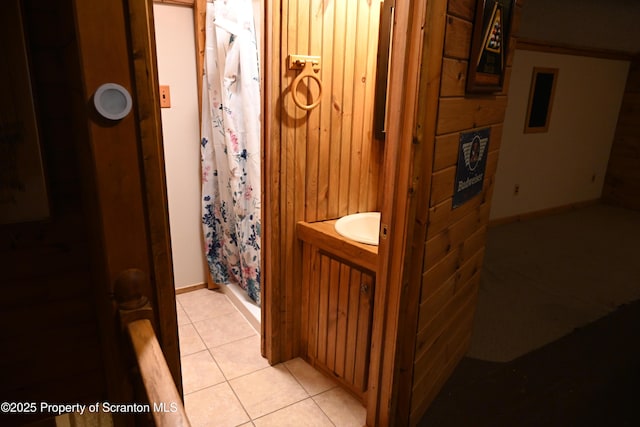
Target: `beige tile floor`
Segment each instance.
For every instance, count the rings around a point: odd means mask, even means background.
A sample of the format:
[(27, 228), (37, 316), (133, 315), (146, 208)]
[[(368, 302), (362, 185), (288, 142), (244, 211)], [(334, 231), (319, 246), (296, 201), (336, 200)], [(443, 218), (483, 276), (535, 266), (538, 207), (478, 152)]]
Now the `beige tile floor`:
[(361, 427), (365, 425), (366, 410), (355, 398), (337, 385), (333, 380), (318, 372), (300, 358), (272, 366), (260, 354), (260, 336), (222, 293), (204, 289), (177, 295), (177, 305), (185, 407), (193, 427), (204, 426), (254, 426), (258, 427), (315, 426)]

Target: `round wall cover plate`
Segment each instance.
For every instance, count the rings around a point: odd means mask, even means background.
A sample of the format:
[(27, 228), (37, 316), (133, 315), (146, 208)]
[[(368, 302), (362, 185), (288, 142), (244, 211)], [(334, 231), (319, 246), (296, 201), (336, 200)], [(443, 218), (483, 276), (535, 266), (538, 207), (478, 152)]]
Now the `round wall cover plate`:
[(94, 95), (94, 105), (99, 114), (110, 120), (119, 120), (127, 116), (132, 107), (132, 99), (130, 93), (121, 85), (114, 83), (107, 83), (100, 86), (96, 91)]

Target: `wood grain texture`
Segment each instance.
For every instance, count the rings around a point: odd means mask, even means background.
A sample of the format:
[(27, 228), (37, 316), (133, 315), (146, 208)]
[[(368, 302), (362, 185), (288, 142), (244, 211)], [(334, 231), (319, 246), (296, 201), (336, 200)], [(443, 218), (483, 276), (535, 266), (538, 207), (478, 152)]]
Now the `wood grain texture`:
[(462, 307), (456, 312), (443, 312), (439, 319), (446, 319), (447, 323), (441, 326), (442, 333), (434, 344), (433, 351), (428, 357), (417, 361), (415, 370), (423, 374), (415, 383), (412, 403), (412, 412), (410, 418), (411, 425), (416, 425), (424, 412), (432, 401), (459, 361), (464, 355), (467, 350), (470, 339), (474, 312), (477, 284), (478, 278), (470, 280), (466, 288), (470, 292), (466, 296), (466, 301), (462, 298), (457, 302)]
[[(422, 180), (430, 183), (430, 191), (422, 196), (422, 212), (416, 212), (416, 222), (426, 224), (423, 240), (413, 246), (422, 248), (422, 275), (415, 280), (420, 280), (420, 295), (418, 299), (418, 315), (413, 326), (415, 333), (411, 349), (413, 356), (410, 413), (401, 419), (410, 425), (415, 425), (465, 352), (469, 342), (483, 256), (491, 199), (507, 99), (506, 90), (499, 95), (482, 95), (466, 96), (464, 86), (475, 0), (448, 0), (448, 14), (437, 23), (446, 23), (445, 39), (442, 43), (444, 57), (440, 58), (442, 70), (439, 83), (437, 122), (428, 137), (433, 138), (431, 174)], [(482, 192), (456, 209), (451, 208), (459, 146), (460, 133), (482, 127), (492, 127)]]
[(438, 135), (451, 132), (492, 125), (503, 122), (507, 101), (507, 96), (486, 96), (488, 97), (468, 98), (441, 98), (439, 106), (439, 113), (437, 131)]
[(448, 7), (447, 11), (449, 15), (459, 17), (471, 22), (474, 18), (476, 4), (472, 1), (464, 0), (448, 0)]
[(153, 0), (154, 3), (158, 3), (169, 4), (180, 6), (186, 6), (193, 7), (195, 2), (199, 0)]
[(402, 280), (397, 328), (396, 351), (395, 381), (399, 385), (396, 392), (391, 396), (391, 418), (396, 425), (406, 425), (409, 421), (412, 390), (416, 324), (419, 314), (417, 302), (420, 296), (420, 282), (422, 274), (422, 248), (426, 232), (427, 216), (431, 185), (430, 178), (432, 173), (434, 142), (442, 67), (442, 53), (445, 35), (447, 0), (432, 1), (425, 10), (418, 9), (411, 15), (416, 15), (416, 23), (421, 25), (420, 32), (414, 26), (411, 38), (421, 38), (421, 44), (412, 49), (421, 49), (420, 61), (416, 66), (420, 69), (416, 97), (417, 109), (412, 138), (412, 172), (409, 176), (412, 190), (417, 196), (407, 204), (407, 212), (403, 212), (403, 205), (397, 207), (408, 218), (407, 231), (408, 246), (394, 246), (394, 253), (404, 248), (405, 260), (402, 266), (404, 272), (394, 272), (394, 281)]
[(176, 387), (150, 321), (146, 318), (128, 323), (127, 328), (148, 399), (151, 405), (162, 403), (166, 404), (166, 411), (154, 410), (152, 412), (155, 425), (169, 427), (187, 427), (191, 425), (187, 417), (182, 401), (181, 394)]
[(303, 356), (316, 368), (337, 380), (363, 401), (367, 392), (371, 333), (372, 302), (375, 282), (374, 273), (362, 267), (319, 248), (312, 237), (303, 244), (304, 259), (302, 277), (303, 293), (309, 295), (302, 313), (309, 313), (305, 322), (306, 329), (302, 329), (303, 340), (307, 343)]
[[(97, 244), (94, 251), (97, 279), (97, 287), (104, 296), (112, 293), (113, 282), (120, 272), (131, 267), (141, 268), (150, 277), (152, 265), (148, 245), (149, 239), (143, 195), (136, 114), (131, 114), (114, 124), (108, 124), (90, 109), (79, 112), (83, 117), (88, 139), (85, 147), (80, 148), (86, 163), (86, 173), (90, 186), (87, 190), (91, 209), (95, 209), (93, 226)], [(79, 41), (79, 65), (82, 71), (81, 90), (84, 105), (91, 105), (93, 92), (104, 82), (115, 81), (134, 94), (133, 74), (130, 64), (128, 32), (124, 18), (125, 14), (122, 3), (101, 0), (90, 3), (75, 2), (76, 29)], [(113, 353), (114, 357), (105, 359), (109, 394), (114, 399), (131, 399), (132, 387), (128, 384), (126, 368), (122, 362), (126, 347), (113, 344), (123, 342), (121, 332), (115, 328), (113, 321), (117, 316), (106, 297), (98, 306), (102, 332), (101, 337), (103, 347)], [(156, 306), (155, 293), (149, 282), (143, 292), (151, 298), (152, 304)], [(131, 417), (126, 414), (117, 414), (123, 417)]]
[(466, 87), (467, 67), (467, 61), (453, 58), (443, 58), (442, 71), (441, 96), (444, 97), (464, 96)]
[(144, 204), (149, 233), (149, 247), (151, 261), (150, 276), (154, 294), (150, 295), (156, 303), (158, 337), (174, 381), (180, 393), (182, 393), (182, 378), (180, 366), (180, 356), (177, 335), (177, 321), (175, 297), (176, 293), (171, 255), (171, 246), (169, 230), (168, 196), (167, 197), (165, 166), (158, 86), (159, 82), (156, 58), (156, 46), (153, 22), (153, 6), (151, 0), (128, 2), (130, 40), (131, 50), (135, 52), (132, 65), (136, 91), (136, 106), (138, 114), (139, 142), (142, 159), (141, 168), (143, 183)]
[[(265, 206), (267, 211), (264, 230), (270, 230), (265, 247), (265, 258), (276, 260), (274, 264), (266, 266), (265, 287), (266, 324), (271, 337), (264, 350), (272, 363), (289, 359), (298, 355), (303, 347), (299, 339), (301, 323), (299, 284), (302, 260), (300, 245), (297, 241), (296, 223), (300, 221), (313, 222), (337, 218), (350, 213), (377, 210), (379, 173), (382, 145), (372, 139), (372, 123), (379, 12), (380, 3), (366, 0), (339, 2), (291, 0), (270, 2), (267, 12), (267, 35), (266, 62), (274, 65), (267, 71), (265, 95), (267, 121), (265, 134), (266, 164)], [(316, 55), (321, 57), (319, 76), (323, 87), (320, 106), (308, 112), (295, 106), (291, 98), (291, 84), (299, 71), (288, 69), (287, 58), (289, 54)], [(320, 95), (316, 82), (306, 78), (296, 89), (299, 96), (310, 101)], [(278, 284), (269, 288), (268, 283)]]
[[(280, 122), (279, 111), (281, 102), (279, 93), (281, 68), (280, 54), (281, 50), (280, 39), (278, 35), (281, 27), (280, 0), (266, 1), (264, 40), (265, 51), (264, 56), (269, 66), (264, 68), (265, 72), (264, 100), (263, 104), (265, 112), (263, 123), (263, 162), (264, 170), (262, 184), (263, 222), (262, 277), (265, 291), (263, 296), (261, 331), (261, 352), (272, 363), (281, 360), (281, 349), (283, 342), (279, 333), (281, 320), (281, 297), (284, 293), (280, 286), (282, 269), (280, 210), (281, 177), (280, 172), (280, 144), (274, 142), (280, 141)], [(277, 285), (271, 286), (271, 282)]]
[(358, 260), (358, 264), (369, 270), (374, 271), (377, 265), (377, 259), (378, 247), (376, 246), (359, 243), (338, 234), (335, 229), (335, 224), (336, 220), (325, 221), (312, 223), (300, 222), (297, 225), (297, 234), (299, 239), (306, 242), (311, 243), (315, 246), (325, 251), (332, 253), (341, 258), (351, 260)]
[(444, 53), (445, 57), (461, 59), (467, 59), (469, 54), (473, 29), (473, 24), (469, 21), (452, 16), (448, 16), (447, 20)]
[[(33, 88), (40, 128), (40, 142), (45, 160), (51, 205), (51, 218), (46, 222), (3, 226), (0, 236), (0, 253), (6, 266), (0, 286), (3, 293), (0, 322), (8, 327), (3, 331), (2, 346), (11, 350), (3, 355), (1, 362), (7, 372), (0, 388), (1, 400), (65, 402), (131, 401), (130, 378), (122, 362), (121, 332), (116, 326), (116, 313), (111, 300), (113, 279), (123, 269), (135, 264), (169, 285), (170, 295), (164, 288), (162, 296), (149, 287), (144, 291), (154, 302), (170, 300), (175, 311), (170, 264), (167, 271), (168, 246), (163, 238), (168, 231), (158, 211), (148, 212), (164, 200), (163, 176), (158, 168), (162, 161), (157, 152), (161, 147), (142, 146), (141, 140), (159, 142), (152, 134), (159, 124), (146, 107), (151, 98), (138, 97), (146, 90), (144, 84), (133, 84), (137, 72), (144, 69), (146, 84), (153, 85), (152, 69), (146, 67), (153, 56), (146, 29), (133, 23), (148, 19), (148, 2), (136, 2), (134, 11), (124, 10), (122, 2), (95, 1), (90, 3), (66, 1), (48, 3), (26, 0), (21, 2), (32, 64)], [(98, 117), (92, 109), (92, 94), (104, 81), (115, 81), (130, 89), (137, 109), (120, 122), (110, 123)], [(171, 311), (165, 311), (167, 318), (160, 321), (168, 338), (173, 331), (173, 344), (164, 339), (177, 368), (178, 362), (176, 330), (170, 331)], [(142, 29), (145, 46), (136, 43), (136, 72), (132, 68), (132, 40), (139, 40), (140, 33), (128, 26)], [(115, 416), (117, 422), (127, 426), (127, 421)], [(144, 189), (154, 192), (145, 198)]]
[(194, 31), (196, 55), (196, 78), (199, 115), (199, 119), (201, 122), (202, 112), (202, 89), (204, 70), (205, 41), (206, 31), (206, 0), (192, 0), (193, 5), (194, 23)]

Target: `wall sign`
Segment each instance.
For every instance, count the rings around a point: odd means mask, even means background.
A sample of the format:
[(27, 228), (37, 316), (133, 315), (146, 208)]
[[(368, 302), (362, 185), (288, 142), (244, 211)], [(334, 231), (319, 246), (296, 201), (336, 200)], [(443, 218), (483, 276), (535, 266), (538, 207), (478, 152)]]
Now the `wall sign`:
[(460, 206), (482, 191), (490, 136), (490, 128), (486, 128), (460, 134), (460, 144), (458, 154), (458, 158), (452, 207), (456, 208)]

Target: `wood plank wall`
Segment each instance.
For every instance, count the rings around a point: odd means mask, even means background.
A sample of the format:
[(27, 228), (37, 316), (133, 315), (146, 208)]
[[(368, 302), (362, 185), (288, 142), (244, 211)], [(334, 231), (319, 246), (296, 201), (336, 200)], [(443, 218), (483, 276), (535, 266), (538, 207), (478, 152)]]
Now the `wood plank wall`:
[[(511, 38), (504, 89), (501, 93), (488, 95), (465, 95), (465, 84), (476, 0), (448, 0), (447, 13), (442, 24), (444, 34), (437, 116), (434, 133), (426, 138), (434, 137), (432, 154), (424, 158), (433, 163), (423, 167), (430, 179), (430, 188), (426, 218), (426, 238), (424, 242), (416, 242), (415, 247), (423, 246), (423, 262), (414, 342), (412, 387), (409, 418), (410, 425), (416, 424), (468, 348), (484, 251), (485, 238), (507, 99), (508, 84), (515, 39)], [(483, 127), (491, 127), (491, 136), (483, 190), (480, 194), (456, 209), (452, 209), (452, 202), (460, 133)], [(514, 11), (514, 35), (521, 10), (521, 1)], [(418, 224), (425, 213), (416, 212)], [(399, 402), (400, 415), (403, 403)]]
[[(270, 264), (266, 266), (265, 287), (272, 286), (264, 300), (269, 331), (276, 331), (266, 352), (271, 362), (286, 360), (300, 354), (299, 331), (299, 290), (301, 252), (294, 225), (301, 220), (311, 222), (335, 218), (351, 213), (374, 210), (378, 207), (378, 183), (383, 144), (373, 139), (372, 126), (380, 2), (376, 0), (339, 1), (315, 0), (273, 0), (272, 9), (275, 16), (268, 16), (268, 25), (276, 24), (267, 37), (267, 53), (274, 61), (265, 87), (267, 107), (266, 140), (266, 190), (263, 209), (268, 210), (265, 234), (270, 240), (264, 243)], [(298, 71), (288, 69), (287, 58), (289, 54), (321, 56), (320, 80), (323, 86), (321, 104), (308, 113), (293, 104), (290, 87)], [(298, 88), (300, 97), (310, 103), (319, 95), (316, 81), (306, 80)]]
[(604, 201), (635, 210), (640, 210), (640, 56), (636, 56), (631, 63), (611, 152), (602, 195)]
[[(24, 0), (23, 4), (32, 70), (33, 87), (50, 200), (51, 218), (43, 222), (0, 226), (0, 257), (3, 266), (0, 281), (0, 323), (2, 327), (0, 365), (0, 401), (95, 402), (106, 397), (106, 388), (95, 297), (95, 285), (92, 281), (90, 253), (91, 243), (87, 230), (90, 220), (83, 206), (82, 194), (83, 176), (76, 157), (78, 145), (88, 143), (73, 131), (76, 110), (84, 108), (81, 90), (72, 4), (69, 0), (46, 2)], [(14, 419), (2, 425), (21, 424)]]

